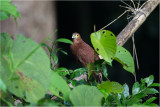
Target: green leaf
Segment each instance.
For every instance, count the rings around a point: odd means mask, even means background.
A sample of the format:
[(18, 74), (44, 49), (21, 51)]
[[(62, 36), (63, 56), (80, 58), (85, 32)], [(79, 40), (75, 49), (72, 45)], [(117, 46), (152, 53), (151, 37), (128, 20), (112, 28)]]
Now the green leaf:
[(50, 55), (51, 55), (54, 62), (54, 65), (57, 65), (58, 61), (58, 57), (56, 56), (52, 50), (47, 44), (43, 43), (41, 43), (41, 45), (47, 47), (50, 53)]
[(159, 105), (154, 103), (150, 103), (146, 105), (149, 107), (154, 106), (155, 107), (159, 107)]
[(46, 43), (41, 43), (41, 45), (46, 47), (50, 53), (52, 50)]
[(22, 103), (18, 103), (17, 106), (18, 107), (22, 107), (24, 105)]
[[(66, 101), (69, 101), (70, 88), (69, 87), (65, 80), (55, 72), (52, 72), (51, 82), (50, 89), (49, 89), (53, 94), (58, 96), (58, 97), (62, 98)], [(60, 91), (63, 95), (61, 97), (59, 94)]]
[[(50, 84), (51, 72), (49, 65), (49, 59), (45, 51), (41, 48), (39, 44), (38, 44), (32, 40), (25, 37), (21, 35), (17, 35), (16, 41), (14, 41), (10, 47), (8, 55), (6, 52), (2, 52), (2, 71), (1, 73), (3, 82), (6, 84), (8, 90), (13, 94), (24, 99), (28, 102), (36, 102), (44, 96)], [(8, 42), (6, 40), (6, 44), (2, 44), (2, 48), (3, 47), (7, 46)], [(4, 36), (1, 36), (0, 38), (4, 40)], [(11, 57), (10, 58), (10, 53), (13, 56)], [(10, 62), (13, 61), (13, 64)], [(12, 57), (12, 61), (11, 59)]]
[(138, 97), (142, 95), (138, 95), (137, 93), (137, 95), (126, 101), (127, 105), (128, 106), (132, 106), (132, 105), (141, 101), (142, 101), (141, 96), (140, 98)]
[[(1, 98), (1, 106), (10, 106), (10, 107), (14, 107), (14, 105), (11, 102), (8, 101), (8, 99), (7, 100), (3, 98)], [(6, 103), (5, 105), (3, 105), (2, 101)], [(7, 104), (7, 105), (6, 105)]]
[(160, 83), (154, 83), (152, 84), (148, 87), (153, 87), (157, 86), (160, 87)]
[(60, 49), (62, 48), (57, 48), (53, 51), (57, 52), (60, 51), (62, 53), (66, 55), (68, 55), (68, 53), (62, 50)]
[[(1, 49), (0, 56), (1, 60), (0, 61), (2, 63), (7, 63), (6, 64), (3, 64), (4, 65), (7, 71), (8, 68), (8, 70), (9, 71), (13, 72), (13, 57), (11, 52), (11, 48), (13, 40), (11, 39), (9, 34), (7, 33), (0, 33), (0, 45)], [(2, 66), (2, 64), (1, 64), (0, 64), (2, 72), (4, 67)], [(9, 64), (10, 62), (10, 66), (8, 67), (7, 64), (8, 62)], [(6, 61), (2, 60), (4, 59), (8, 61)], [(3, 55), (6, 57), (1, 56)]]
[(105, 89), (105, 90), (109, 95), (112, 91), (113, 87), (112, 82), (108, 81), (103, 82), (105, 81), (101, 82), (103, 83), (97, 85), (98, 89)]
[(142, 77), (141, 79), (141, 83), (140, 86), (141, 90), (146, 89), (145, 81)]
[(150, 107), (150, 106), (143, 104), (139, 104), (141, 103), (137, 104), (134, 104), (130, 107)]
[(1, 50), (0, 55), (3, 54), (8, 54), (9, 53), (9, 49), (11, 43), (12, 45), (13, 40), (11, 39), (9, 34), (7, 33), (0, 33), (0, 44)]
[(116, 93), (120, 93), (123, 92), (124, 89), (122, 85), (117, 82), (112, 81), (114, 82), (106, 81), (104, 83), (103, 81), (100, 85), (99, 83), (97, 87), (100, 89), (105, 89), (108, 94), (110, 94), (112, 92)]
[(94, 86), (81, 85), (79, 86), (78, 86), (71, 91), (70, 98), (71, 101), (74, 106), (102, 106), (101, 103), (103, 96), (103, 94)]
[(144, 104), (148, 104), (152, 102), (156, 99), (158, 98), (156, 97), (151, 97), (153, 98), (149, 98)]
[(5, 92), (6, 92), (6, 86), (2, 80), (1, 79), (0, 77), (0, 89)]
[(152, 75), (150, 75), (150, 76), (144, 79), (147, 84), (147, 87), (151, 85), (152, 84), (154, 80), (154, 76)]
[(111, 32), (107, 30), (102, 30), (91, 34), (91, 41), (93, 46), (97, 53), (101, 55), (107, 63), (111, 64), (112, 61), (116, 53), (117, 44), (116, 43), (116, 39), (115, 35)]
[(9, 2), (11, 1), (5, 1), (7, 0), (3, 1), (0, 1), (1, 6), (0, 7), (0, 11), (3, 13), (0, 14), (1, 16), (0, 15), (0, 20), (4, 20), (7, 19), (11, 14), (16, 20), (16, 17), (21, 18), (20, 14), (17, 10), (17, 9), (14, 5)]
[(159, 93), (156, 89), (152, 88), (148, 88), (142, 92), (145, 94), (154, 94)]
[(143, 100), (141, 99), (146, 96), (148, 95), (146, 94), (155, 94), (159, 92), (155, 89), (153, 88), (148, 88), (144, 90), (137, 94), (133, 96), (128, 100), (126, 101), (128, 102), (126, 102), (128, 106), (130, 106)]
[(122, 64), (124, 69), (127, 71), (128, 71), (134, 75), (135, 71), (135, 68), (133, 59), (131, 55), (126, 49), (122, 47), (117, 45), (117, 49), (116, 54), (114, 58), (115, 60)]
[(132, 88), (132, 94), (134, 95), (139, 93), (140, 89), (140, 85), (137, 81), (136, 84), (135, 82)]
[(57, 48), (54, 50), (56, 53), (62, 49), (63, 48)]
[[(50, 106), (51, 107), (52, 106), (52, 107), (58, 107), (63, 104), (60, 104), (60, 102), (56, 102), (55, 100), (49, 99), (48, 97), (44, 97), (43, 99), (41, 99), (37, 103), (30, 103), (30, 104), (27, 104), (27, 105), (25, 104), (25, 106), (27, 106), (27, 107), (33, 107), (34, 106), (35, 107), (43, 106), (43, 107), (45, 106), (45, 107)], [(20, 106), (17, 105), (17, 107), (20, 107)], [(21, 107), (24, 105), (21, 105)], [(22, 103), (21, 103), (22, 104)]]
[(57, 65), (58, 61), (58, 57), (53, 53), (55, 52), (52, 52), (50, 53), (54, 62), (54, 65)]
[(63, 96), (61, 95), (60, 94), (60, 90), (59, 90), (55, 87), (51, 85), (48, 90), (54, 95), (64, 100)]
[(69, 74), (69, 72), (67, 68), (59, 67), (61, 68), (57, 68), (56, 71), (60, 76), (67, 76), (65, 75)]
[(95, 70), (98, 74), (99, 72), (102, 68), (101, 69), (102, 65), (106, 65), (102, 63), (106, 62), (102, 59), (98, 59), (100, 60), (96, 60), (94, 63), (95, 67), (96, 70)]
[(39, 101), (38, 100), (38, 104), (32, 105), (34, 104), (28, 106), (38, 106), (36, 107), (41, 106), (52, 106), (57, 107), (61, 105), (60, 102), (56, 102), (56, 101), (49, 99), (44, 99), (46, 98), (42, 99)]
[(105, 100), (109, 95), (106, 91), (105, 89), (104, 89), (100, 89), (100, 92), (102, 92), (104, 96)]
[(59, 50), (60, 52), (66, 55), (68, 55), (68, 53), (62, 50)]
[(83, 74), (87, 72), (87, 69), (85, 68), (77, 68), (79, 69), (75, 69), (72, 74), (71, 73), (70, 79), (72, 79), (76, 77), (78, 77)]
[(126, 83), (122, 86), (124, 87), (123, 94), (125, 98), (129, 96), (129, 88), (127, 84)]
[(122, 106), (120, 98), (121, 98), (121, 95), (117, 93), (111, 93), (106, 100), (106, 106)]
[(92, 74), (93, 73), (95, 69), (94, 68), (94, 63), (89, 63), (88, 65), (87, 63), (88, 73), (88, 80)]
[(70, 40), (65, 38), (60, 38), (55, 41), (59, 42), (68, 43), (68, 44), (72, 44), (74, 43)]
[(11, 15), (5, 12), (1, 11), (0, 12), (0, 20), (5, 20), (9, 18), (10, 16)]
[(122, 85), (117, 82), (114, 82), (113, 80), (112, 85), (113, 85), (112, 92), (118, 93), (122, 93), (124, 89)]
[(108, 74), (106, 65), (104, 64), (102, 64), (102, 72), (105, 77), (108, 78)]

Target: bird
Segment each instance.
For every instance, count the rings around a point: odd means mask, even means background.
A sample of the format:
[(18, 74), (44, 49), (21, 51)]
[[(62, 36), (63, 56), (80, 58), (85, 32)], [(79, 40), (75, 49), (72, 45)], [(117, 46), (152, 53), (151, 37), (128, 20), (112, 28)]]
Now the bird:
[(93, 50), (93, 48), (83, 41), (79, 33), (76, 32), (72, 34), (73, 44), (71, 45), (70, 46), (72, 53), (79, 62), (82, 63), (83, 66), (86, 67), (87, 67), (87, 64), (90, 63), (94, 63), (95, 61), (100, 59), (98, 55), (94, 53), (96, 52)]

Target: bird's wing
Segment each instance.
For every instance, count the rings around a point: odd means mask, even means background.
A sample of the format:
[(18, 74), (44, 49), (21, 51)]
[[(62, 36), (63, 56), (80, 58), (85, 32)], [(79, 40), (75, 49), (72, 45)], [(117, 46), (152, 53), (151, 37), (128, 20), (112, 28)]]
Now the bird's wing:
[(78, 50), (77, 54), (78, 58), (83, 65), (86, 66), (88, 66), (86, 65), (90, 62), (94, 62), (94, 51), (89, 45), (85, 44), (82, 45), (84, 46), (81, 46)]

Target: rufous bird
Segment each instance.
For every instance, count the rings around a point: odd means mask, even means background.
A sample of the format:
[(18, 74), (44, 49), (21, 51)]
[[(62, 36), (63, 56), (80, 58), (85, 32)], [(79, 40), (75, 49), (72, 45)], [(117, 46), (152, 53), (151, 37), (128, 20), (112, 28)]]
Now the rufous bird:
[(73, 54), (74, 56), (75, 54), (76, 59), (81, 63), (83, 63), (81, 64), (85, 67), (87, 67), (87, 64), (91, 62), (94, 63), (94, 61), (99, 59), (99, 55), (98, 57), (97, 53), (95, 57), (95, 53), (92, 47), (91, 47), (83, 41), (79, 33), (73, 33), (72, 35), (73, 41), (73, 45), (70, 45), (71, 50)]

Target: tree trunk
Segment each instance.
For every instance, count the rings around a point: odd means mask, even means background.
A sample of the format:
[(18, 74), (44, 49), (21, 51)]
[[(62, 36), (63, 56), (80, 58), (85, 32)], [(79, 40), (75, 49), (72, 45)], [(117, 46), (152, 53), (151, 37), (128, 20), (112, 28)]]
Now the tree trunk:
[[(17, 18), (18, 25), (16, 28), (16, 24), (14, 21), (13, 17), (10, 18), (6, 20), (2, 21), (1, 22), (1, 32), (6, 32), (13, 36), (15, 40), (17, 34), (22, 34), (33, 39), (39, 43), (43, 41), (42, 40), (54, 31), (55, 31), (56, 25), (56, 17), (55, 2), (51, 1), (38, 1), (34, 0), (30, 1), (19, 1), (13, 0), (12, 2), (17, 8), (21, 15), (21, 19), (19, 19)], [(55, 35), (51, 37), (54, 37), (55, 40)]]

